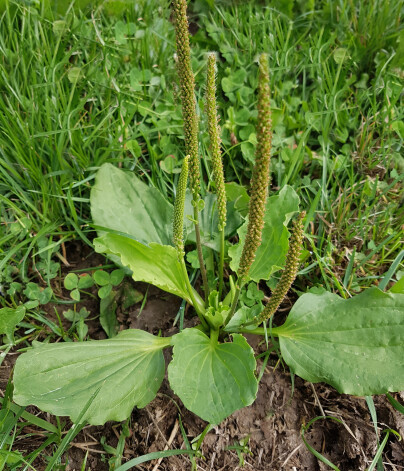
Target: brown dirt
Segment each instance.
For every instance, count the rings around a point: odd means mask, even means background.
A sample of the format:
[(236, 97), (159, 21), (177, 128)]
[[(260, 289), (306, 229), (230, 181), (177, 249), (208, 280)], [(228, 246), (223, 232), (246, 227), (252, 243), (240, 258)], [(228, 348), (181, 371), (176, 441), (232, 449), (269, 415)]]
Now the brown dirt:
[[(203, 457), (197, 460), (199, 470), (214, 471), (241, 469), (240, 462), (235, 450), (226, 448), (239, 444), (242, 439), (249, 437), (248, 453), (244, 455), (245, 460), (244, 469), (260, 471), (324, 471), (331, 468), (317, 460), (308, 450), (301, 439), (301, 427), (315, 417), (323, 415), (339, 418), (342, 424), (332, 420), (317, 420), (305, 435), (310, 445), (323, 454), (342, 471), (365, 471), (374, 457), (377, 445), (375, 433), (365, 399), (338, 394), (335, 390), (324, 384), (311, 385), (296, 376), (293, 391), (291, 374), (279, 364), (277, 356), (272, 354), (260, 384), (257, 401), (251, 406), (236, 412), (206, 435), (202, 448)], [(167, 448), (185, 448), (178, 420), (180, 410), (182, 423), (190, 441), (204, 430), (206, 423), (184, 408), (179, 398), (175, 396), (165, 379), (158, 395), (145, 409), (133, 411), (129, 424), (130, 436), (126, 439), (124, 455), (125, 460)], [(141, 283), (135, 283), (136, 288), (147, 295), (147, 302), (139, 317), (140, 304), (136, 305), (127, 312), (117, 312), (121, 328), (141, 328), (155, 334), (161, 329), (166, 335), (173, 335), (178, 329), (172, 324), (180, 305), (180, 299), (162, 292), (155, 288)], [(110, 422), (101, 427), (88, 426), (77, 436), (64, 458), (67, 471), (80, 471), (87, 450), (88, 454), (86, 470), (104, 471), (113, 468), (107, 463), (110, 457), (101, 445), (101, 441), (112, 447), (117, 446), (122, 424)], [(375, 398), (380, 431), (391, 427), (404, 437), (404, 416), (395, 411), (383, 395)], [(383, 454), (383, 460), (386, 470), (404, 470), (404, 450), (402, 444), (391, 436)], [(31, 426), (26, 426), (14, 445), (25, 454), (38, 448), (46, 439), (40, 431)], [(183, 455), (164, 459), (158, 466), (155, 461), (141, 465), (136, 469), (176, 471), (191, 469), (191, 461)], [(90, 253), (87, 249), (81, 250), (71, 246), (69, 251), (71, 268), (92, 267), (105, 263), (103, 257)], [(3, 393), (17, 354), (11, 352), (0, 367), (0, 389)], [(99, 339), (105, 337), (97, 319), (88, 321), (90, 337)], [(38, 414), (46, 420), (56, 423), (53, 417), (30, 406), (29, 411)], [(45, 462), (42, 456), (34, 462), (35, 469), (39, 471), (45, 468)], [(263, 349), (255, 337), (250, 339), (257, 353)], [(93, 312), (98, 308), (91, 299), (86, 306)], [(187, 317), (186, 326), (192, 326), (196, 321)], [(404, 393), (396, 395), (397, 400), (404, 402)], [(49, 316), (54, 315), (53, 305), (48, 307)], [(165, 360), (169, 362), (169, 352)], [(51, 455), (52, 450), (44, 450)], [(61, 295), (66, 295), (61, 288)]]

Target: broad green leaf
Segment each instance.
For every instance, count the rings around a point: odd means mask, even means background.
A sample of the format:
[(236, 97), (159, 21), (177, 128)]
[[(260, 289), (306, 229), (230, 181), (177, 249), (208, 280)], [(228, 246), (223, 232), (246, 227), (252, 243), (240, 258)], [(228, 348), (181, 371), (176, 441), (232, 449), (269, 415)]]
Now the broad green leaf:
[[(122, 264), (129, 267), (133, 272), (132, 276), (135, 281), (143, 281), (154, 285), (165, 291), (169, 292), (185, 299), (192, 305), (182, 273), (182, 272), (175, 247), (152, 243), (145, 245), (133, 239), (116, 234), (108, 233), (102, 237), (95, 239), (94, 244), (97, 252), (117, 255), (121, 260)], [(199, 297), (195, 290), (195, 296)]]
[(121, 332), (113, 339), (72, 343), (42, 344), (23, 353), (17, 360), (14, 372), (14, 399), (17, 404), (25, 406), (32, 404), (50, 413), (61, 416), (70, 416), (74, 423), (95, 390), (100, 389), (85, 415), (85, 420), (94, 425), (100, 425), (109, 420), (121, 421), (127, 418), (135, 406), (142, 408), (154, 398), (164, 377), (165, 366), (162, 349), (170, 345), (170, 339), (157, 337), (140, 330), (127, 330)]
[[(161, 194), (157, 189), (149, 186), (142, 182), (132, 173), (126, 172), (109, 164), (104, 164), (97, 173), (96, 182), (91, 191), (91, 210), (94, 224), (100, 228), (99, 235), (104, 235), (103, 229), (108, 229), (125, 234), (144, 244), (153, 242), (163, 245), (172, 245), (172, 227), (173, 207)], [(200, 215), (200, 227), (202, 235), (202, 243), (218, 251), (220, 244), (218, 230), (218, 217), (216, 195), (209, 194), (200, 202), (205, 206)], [(234, 203), (228, 203), (228, 218), (225, 230), (226, 237), (233, 235), (242, 222), (241, 216), (234, 208)], [(191, 203), (191, 193), (187, 192), (184, 221), (188, 235), (187, 240), (192, 243), (196, 242), (193, 223), (185, 216), (189, 215), (193, 218), (193, 207)]]
[[(262, 236), (262, 242), (257, 251), (255, 260), (250, 270), (249, 279), (259, 282), (261, 279), (268, 280), (273, 273), (283, 268), (286, 258), (288, 247), (288, 241), (289, 233), (286, 226), (293, 215), (299, 208), (299, 197), (291, 186), (284, 186), (278, 195), (268, 198), (265, 219), (265, 223)], [(247, 220), (238, 231), (239, 239), (239, 243), (229, 248), (229, 255), (231, 258), (230, 266), (233, 271), (237, 272), (247, 229)]]
[(96, 182), (91, 191), (91, 209), (93, 220), (95, 225), (128, 234), (144, 244), (154, 242), (164, 245), (172, 245), (172, 221), (173, 207), (161, 194), (157, 189), (147, 185), (137, 178), (134, 173), (125, 172), (108, 163), (102, 165), (96, 176)]
[(285, 324), (273, 330), (274, 335), (279, 335), (281, 353), (285, 361), (295, 373), (308, 381), (315, 382), (323, 381), (333, 386), (341, 393), (364, 396), (404, 390), (404, 296), (399, 294), (387, 294), (376, 288), (371, 288), (352, 298), (345, 300), (332, 293), (315, 294), (307, 293), (300, 297), (290, 312)]
[(238, 334), (233, 334), (233, 343), (214, 343), (202, 332), (196, 329), (186, 329), (172, 338), (173, 347), (173, 359), (168, 368), (168, 376), (171, 387), (187, 408), (208, 422), (218, 424), (235, 411), (251, 404), (255, 399), (258, 387), (254, 372), (256, 365), (253, 351), (243, 336)]
[(6, 307), (0, 309), (0, 334), (5, 334), (10, 342), (14, 342), (14, 336), (13, 336), (15, 328), (23, 319), (25, 315), (26, 309), (24, 306), (20, 306), (15, 309)]
[(225, 184), (226, 197), (229, 202), (234, 202), (235, 206), (236, 211), (237, 209), (241, 215), (245, 217), (248, 213), (249, 197), (245, 187), (234, 182), (230, 182)]

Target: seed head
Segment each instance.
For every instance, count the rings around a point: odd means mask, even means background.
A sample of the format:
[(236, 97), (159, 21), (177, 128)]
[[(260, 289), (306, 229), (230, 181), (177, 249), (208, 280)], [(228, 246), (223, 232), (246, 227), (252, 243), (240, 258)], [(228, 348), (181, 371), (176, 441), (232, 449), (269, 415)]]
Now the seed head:
[(177, 50), (177, 68), (179, 77), (181, 94), (182, 109), (184, 124), (185, 145), (186, 153), (190, 156), (189, 167), (190, 186), (193, 194), (194, 199), (199, 199), (200, 177), (200, 171), (198, 151), (198, 121), (196, 113), (195, 86), (191, 63), (186, 0), (173, 0), (172, 5), (175, 21), (176, 40)]
[(216, 56), (213, 52), (208, 55), (207, 77), (206, 96), (206, 104), (208, 120), (208, 128), (212, 158), (213, 178), (216, 188), (218, 204), (219, 222), (219, 230), (222, 230), (226, 224), (226, 198), (221, 150), (220, 128), (218, 122), (216, 98), (215, 71)]
[(255, 156), (255, 162), (251, 182), (251, 195), (249, 205), (249, 218), (246, 237), (243, 248), (238, 273), (238, 277), (242, 280), (247, 278), (251, 266), (254, 261), (256, 252), (261, 243), (262, 233), (264, 225), (264, 218), (268, 193), (268, 188), (270, 180), (270, 160), (272, 136), (272, 126), (270, 104), (269, 71), (267, 55), (263, 54), (260, 56), (259, 67), (258, 103), (257, 144)]
[(303, 219), (306, 213), (302, 212), (293, 224), (292, 233), (289, 243), (289, 249), (287, 254), (285, 267), (281, 277), (269, 301), (262, 312), (253, 319), (253, 323), (260, 323), (270, 318), (276, 311), (288, 292), (296, 277), (299, 265), (299, 261), (302, 249), (303, 235)]
[(177, 187), (177, 191), (174, 206), (173, 238), (174, 244), (177, 250), (178, 256), (179, 258), (184, 256), (184, 233), (183, 222), (184, 216), (185, 196), (186, 192), (188, 175), (189, 165), (189, 156), (186, 156), (183, 163)]

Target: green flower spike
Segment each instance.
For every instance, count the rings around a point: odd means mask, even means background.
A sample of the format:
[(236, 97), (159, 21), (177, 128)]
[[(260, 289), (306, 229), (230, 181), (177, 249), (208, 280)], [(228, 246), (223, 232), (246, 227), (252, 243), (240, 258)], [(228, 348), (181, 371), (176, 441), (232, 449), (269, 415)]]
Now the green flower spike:
[(203, 326), (208, 330), (208, 326), (203, 314), (205, 310), (204, 303), (191, 285), (188, 276), (184, 258), (185, 253), (184, 248), (184, 229), (183, 225), (185, 200), (189, 168), (189, 156), (186, 156), (183, 163), (177, 187), (177, 192), (174, 204), (173, 233), (173, 241), (177, 252), (178, 260), (181, 266), (184, 281), (187, 286), (187, 289), (193, 305), (200, 319)]
[(194, 75), (192, 71), (191, 62), (187, 14), (187, 4), (186, 0), (173, 0), (172, 5), (175, 21), (176, 40), (178, 61), (177, 68), (180, 82), (182, 109), (184, 124), (184, 130), (186, 154), (190, 156), (189, 161), (189, 172), (190, 186), (192, 193), (194, 210), (195, 230), (197, 250), (206, 301), (208, 296), (209, 290), (206, 269), (204, 264), (198, 214), (200, 210), (200, 167), (198, 151), (198, 121), (196, 112), (195, 87)]
[(198, 201), (200, 188), (200, 171), (198, 149), (198, 121), (196, 113), (195, 86), (194, 77), (191, 66), (191, 62), (189, 38), (187, 14), (187, 4), (186, 0), (173, 0), (173, 9), (175, 20), (176, 41), (178, 62), (177, 67), (180, 83), (182, 108), (184, 123), (185, 146), (186, 152), (190, 157), (189, 170), (190, 185), (193, 195), (194, 200)]
[(215, 53), (210, 53), (208, 56), (207, 79), (206, 94), (206, 104), (208, 120), (208, 127), (212, 157), (213, 177), (216, 189), (218, 203), (219, 223), (219, 229), (221, 232), (226, 224), (226, 198), (222, 159), (221, 156), (221, 147), (220, 128), (218, 124), (218, 120), (216, 99), (215, 68), (216, 58)]
[(261, 54), (259, 62), (258, 108), (257, 137), (256, 157), (251, 182), (251, 196), (249, 204), (249, 219), (246, 237), (239, 265), (238, 275), (241, 285), (247, 277), (251, 266), (254, 261), (256, 252), (261, 243), (262, 233), (264, 225), (264, 218), (268, 193), (268, 188), (270, 180), (270, 169), (269, 171), (272, 136), (272, 126), (270, 104), (269, 71), (267, 55)]
[(225, 243), (224, 228), (226, 224), (226, 197), (223, 168), (221, 153), (221, 149), (220, 128), (218, 124), (218, 120), (216, 99), (215, 68), (216, 57), (214, 53), (208, 55), (207, 77), (206, 96), (206, 105), (208, 120), (208, 128), (211, 147), (213, 174), (213, 178), (216, 188), (218, 207), (219, 220), (218, 227), (220, 234), (220, 238), (221, 242), (220, 247), (219, 270), (219, 299), (223, 290), (223, 279), (224, 263)]
[(184, 229), (183, 225), (184, 215), (185, 197), (187, 185), (189, 165), (189, 156), (186, 156), (183, 163), (177, 187), (177, 191), (174, 206), (173, 238), (173, 241), (178, 254), (179, 259), (183, 257), (185, 253), (184, 250)]
[(302, 212), (294, 223), (290, 240), (288, 254), (287, 254), (285, 267), (281, 277), (269, 301), (262, 312), (251, 321), (251, 323), (258, 324), (270, 318), (275, 313), (285, 297), (296, 277), (299, 265), (299, 261), (302, 249), (303, 235), (303, 219), (307, 213)]

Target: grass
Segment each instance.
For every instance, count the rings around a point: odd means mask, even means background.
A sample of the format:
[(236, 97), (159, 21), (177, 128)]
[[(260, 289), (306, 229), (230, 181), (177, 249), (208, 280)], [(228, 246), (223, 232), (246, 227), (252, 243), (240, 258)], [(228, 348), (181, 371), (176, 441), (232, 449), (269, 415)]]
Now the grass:
[[(219, 52), (218, 75), (221, 90), (219, 101), (227, 181), (249, 184), (255, 142), (257, 54), (267, 51), (270, 61), (274, 133), (272, 166), (273, 192), (287, 184), (294, 186), (307, 213), (305, 259), (296, 285), (299, 290), (321, 285), (346, 297), (377, 283), (398, 279), (403, 273), (400, 255), (404, 220), (402, 186), (404, 163), (402, 152), (404, 132), (402, 99), (404, 35), (400, 20), (404, 4), (402, 0), (295, 2), (217, 2), (200, 0), (192, 3), (192, 54), (197, 86), (197, 102), (201, 112), (200, 139), (204, 175), (211, 174), (206, 121), (203, 114), (206, 52), (212, 50)], [(12, 1), (0, 18), (0, 280), (2, 295), (16, 282), (22, 287), (15, 295), (2, 297), (2, 306), (12, 306), (27, 298), (23, 291), (29, 281), (52, 288), (57, 302), (55, 282), (61, 284), (61, 268), (66, 261), (65, 242), (80, 238), (90, 246), (93, 235), (88, 195), (97, 168), (106, 161), (135, 172), (171, 200), (183, 155), (182, 126), (174, 59), (174, 32), (170, 19), (169, 0), (150, 2), (104, 2), (91, 13), (64, 7), (60, 1), (55, 12), (42, 3), (42, 9)], [(27, 347), (32, 339), (46, 335), (64, 336), (63, 330), (44, 315), (42, 304), (34, 308), (23, 327), (28, 333), (16, 341)], [(6, 436), (9, 446), (25, 432), (15, 412)], [(47, 430), (47, 444), (55, 453), (63, 430)], [(30, 469), (29, 465), (8, 468), (3, 462), (0, 469)], [(32, 418), (26, 423), (41, 428)]]
[[(359, 279), (365, 275), (379, 277), (398, 253), (400, 221), (397, 216), (403, 159), (400, 154), (403, 130), (400, 93), (402, 77), (397, 40), (401, 32), (398, 22), (402, 2), (374, 2), (365, 7), (346, 2), (339, 9), (328, 3), (315, 12), (297, 11), (292, 18), (270, 7), (263, 8), (254, 4), (208, 8), (203, 3), (193, 12), (201, 27), (194, 36), (194, 66), (199, 87), (198, 103), (203, 110), (205, 50), (218, 50), (222, 59), (218, 73), (223, 88), (221, 112), (228, 179), (248, 183), (254, 150), (255, 88), (255, 62), (258, 51), (266, 51), (270, 54), (274, 116), (274, 188), (290, 184), (299, 190), (305, 207), (311, 208), (315, 227), (311, 234), (318, 254), (311, 262), (325, 265), (322, 275), (317, 267), (315, 272), (328, 287), (338, 288), (339, 273), (328, 273), (332, 264), (345, 268), (355, 247), (354, 267), (360, 264)], [(176, 175), (167, 165), (166, 157), (173, 154), (180, 160), (182, 124), (177, 101), (173, 60), (173, 29), (169, 21), (168, 2), (158, 2), (162, 18), (153, 19), (153, 6), (140, 3), (122, 19), (111, 19), (98, 10), (96, 20), (70, 10), (62, 21), (46, 18), (40, 23), (34, 10), (20, 6), (6, 10), (1, 22), (1, 49), (5, 55), (1, 64), (1, 154), (0, 177), (1, 199), (6, 223), (28, 216), (34, 233), (50, 222), (69, 228), (88, 242), (89, 224), (88, 193), (95, 171), (103, 162), (110, 161), (137, 171), (171, 199)], [(206, 173), (211, 171), (207, 153), (206, 123), (201, 119), (201, 149), (204, 155)], [(369, 20), (381, 3), (383, 7), (379, 22)], [(377, 43), (374, 39), (381, 21), (385, 25)], [(366, 255), (381, 244), (376, 256), (366, 261)], [(353, 284), (359, 288), (370, 285), (365, 279)], [(377, 234), (368, 230), (378, 226)]]

